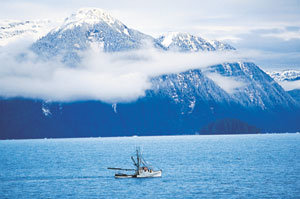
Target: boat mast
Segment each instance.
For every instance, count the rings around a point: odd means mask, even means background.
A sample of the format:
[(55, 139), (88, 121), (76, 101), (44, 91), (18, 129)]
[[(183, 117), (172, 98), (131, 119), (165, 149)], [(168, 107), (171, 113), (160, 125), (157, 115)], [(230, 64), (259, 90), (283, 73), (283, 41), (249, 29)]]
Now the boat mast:
[(137, 159), (137, 168), (138, 172), (140, 168), (140, 160), (141, 162), (139, 155), (139, 151), (137, 147), (136, 151)]
[(141, 158), (139, 152), (139, 148), (136, 148), (136, 158), (138, 159), (134, 160), (136, 159), (132, 156), (131, 155), (132, 162), (133, 160), (134, 166), (135, 166), (137, 171), (139, 171), (142, 159)]

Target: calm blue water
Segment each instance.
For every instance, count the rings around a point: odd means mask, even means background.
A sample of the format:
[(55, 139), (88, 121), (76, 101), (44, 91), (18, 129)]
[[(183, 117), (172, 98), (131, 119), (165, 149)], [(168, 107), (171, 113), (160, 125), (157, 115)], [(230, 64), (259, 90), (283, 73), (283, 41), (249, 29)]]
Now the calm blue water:
[[(268, 135), (231, 135), (209, 136), (140, 137), (116, 138), (57, 139), (37, 140), (0, 140), (0, 198), (31, 198), (86, 198), (90, 199), (97, 198), (241, 198), (300, 198), (300, 134), (270, 134)], [(163, 169), (163, 177), (147, 179), (114, 179), (114, 172), (106, 169), (108, 167), (120, 167), (131, 168), (130, 156), (134, 154), (135, 146), (141, 146), (145, 159), (157, 167)]]

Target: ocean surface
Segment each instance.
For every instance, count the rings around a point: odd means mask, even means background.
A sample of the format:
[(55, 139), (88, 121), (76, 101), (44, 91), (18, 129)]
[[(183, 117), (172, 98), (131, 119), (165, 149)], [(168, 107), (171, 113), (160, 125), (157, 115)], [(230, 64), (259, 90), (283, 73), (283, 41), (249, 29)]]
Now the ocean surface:
[[(86, 199), (117, 198), (218, 198), (300, 198), (300, 134), (264, 134), (262, 135), (220, 135), (206, 136), (202, 135), (188, 136), (125, 137), (109, 138), (44, 139), (36, 140), (0, 140), (0, 198), (26, 199), (55, 198)], [(107, 170), (107, 167), (115, 167), (132, 168), (131, 155), (133, 155), (137, 146), (141, 147), (145, 159), (155, 167), (163, 170), (163, 176), (159, 178), (137, 179), (114, 179), (115, 171)]]

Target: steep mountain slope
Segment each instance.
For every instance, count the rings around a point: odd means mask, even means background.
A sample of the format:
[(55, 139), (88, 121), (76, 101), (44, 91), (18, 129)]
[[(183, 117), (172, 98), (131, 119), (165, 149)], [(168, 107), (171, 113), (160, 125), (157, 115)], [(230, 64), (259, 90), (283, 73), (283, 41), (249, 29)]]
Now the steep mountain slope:
[(231, 96), (242, 105), (246, 107), (259, 107), (262, 109), (270, 109), (274, 108), (278, 106), (285, 107), (295, 106), (296, 102), (282, 89), (282, 87), (271, 78), (257, 66), (253, 63), (246, 63), (239, 62), (237, 63), (230, 63), (218, 65), (210, 67), (209, 72), (216, 72), (221, 75), (227, 77), (233, 77), (243, 83), (244, 85), (235, 89)]
[(108, 13), (103, 10), (95, 8), (84, 8), (79, 10), (66, 19), (62, 25), (49, 33), (44, 37), (33, 44), (32, 50), (42, 57), (49, 58), (60, 56), (62, 61), (70, 66), (80, 62), (80, 57), (79, 52), (86, 50), (91, 47), (91, 45), (95, 46), (105, 52), (114, 52), (140, 48), (148, 41), (152, 42), (155, 46), (159, 46), (152, 37), (135, 30), (129, 28), (121, 22), (113, 17)]
[[(168, 96), (173, 101), (182, 106), (183, 113), (190, 113), (198, 103), (209, 102), (216, 104), (230, 105), (231, 102), (250, 109), (257, 109), (261, 110), (274, 109), (277, 107), (283, 107), (287, 108), (297, 106), (297, 102), (288, 94), (271, 78), (254, 64), (245, 62), (245, 63), (240, 62), (238, 63), (228, 63), (212, 66), (206, 69), (202, 72), (201, 70), (192, 70), (177, 74), (163, 75), (152, 79), (153, 88), (152, 92), (157, 95)], [(234, 79), (233, 85), (241, 83), (241, 86), (236, 87), (230, 92), (223, 89), (224, 88), (222, 84), (226, 84), (226, 79), (222, 82), (222, 78)], [(211, 74), (219, 74), (216, 77)]]
[(300, 105), (300, 89), (296, 89), (288, 91), (288, 94), (294, 98), (292, 99), (295, 99)]
[(152, 90), (148, 91), (148, 95), (170, 98), (174, 103), (178, 104), (181, 108), (181, 113), (184, 114), (191, 113), (195, 107), (196, 103), (211, 102), (216, 103), (220, 103), (229, 104), (231, 99), (229, 95), (217, 85), (210, 79), (205, 76), (200, 70), (191, 70), (186, 72), (175, 74), (163, 75), (152, 79)]

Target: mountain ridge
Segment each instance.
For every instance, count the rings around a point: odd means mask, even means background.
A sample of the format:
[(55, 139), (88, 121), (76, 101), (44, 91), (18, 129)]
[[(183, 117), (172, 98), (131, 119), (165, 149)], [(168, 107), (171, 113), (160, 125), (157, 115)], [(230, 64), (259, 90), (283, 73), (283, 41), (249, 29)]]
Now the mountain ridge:
[(206, 40), (198, 36), (195, 36), (191, 34), (184, 32), (170, 32), (163, 34), (156, 39), (165, 47), (169, 50), (177, 50), (183, 52), (190, 52), (207, 51), (211, 51), (230, 50), (235, 50), (235, 48), (229, 45), (218, 41), (212, 40), (213, 41)]

